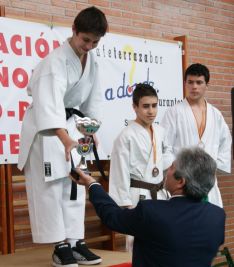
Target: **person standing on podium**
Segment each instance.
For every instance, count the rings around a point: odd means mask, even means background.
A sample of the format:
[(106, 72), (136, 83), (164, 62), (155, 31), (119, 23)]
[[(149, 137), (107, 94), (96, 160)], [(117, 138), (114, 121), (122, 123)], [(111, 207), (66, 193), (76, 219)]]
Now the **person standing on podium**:
[(108, 28), (108, 24), (104, 13), (96, 7), (90, 7), (81, 11), (75, 19), (72, 28), (73, 35), (38, 64), (34, 70), (27, 89), (28, 95), (32, 96), (33, 102), (26, 111), (23, 121), (21, 134), (19, 159), (18, 166), (20, 170), (24, 169), (26, 180), (26, 187), (29, 206), (29, 211), (33, 242), (38, 243), (55, 243), (55, 248), (52, 256), (53, 266), (60, 267), (66, 266), (77, 267), (78, 263), (87, 265), (100, 263), (102, 259), (89, 250), (84, 240), (85, 189), (81, 186), (77, 186), (77, 200), (70, 200), (71, 182), (68, 177), (71, 169), (71, 150), (78, 145), (77, 138), (73, 134), (74, 120), (72, 116), (67, 122), (65, 108), (78, 107), (83, 114), (93, 119), (99, 119), (100, 107), (102, 96), (99, 82), (98, 65), (91, 50), (96, 48), (102, 36), (104, 36)]

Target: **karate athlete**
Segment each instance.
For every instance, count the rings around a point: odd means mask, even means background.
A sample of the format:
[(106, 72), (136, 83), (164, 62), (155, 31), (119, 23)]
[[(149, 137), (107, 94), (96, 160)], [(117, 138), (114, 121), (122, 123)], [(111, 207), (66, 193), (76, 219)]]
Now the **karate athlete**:
[[(68, 177), (71, 169), (70, 152), (78, 144), (76, 136), (77, 131), (74, 126), (74, 118), (72, 117), (66, 122), (65, 108), (79, 107), (80, 111), (92, 119), (99, 119), (98, 114), (101, 101), (101, 91), (98, 79), (98, 67), (93, 54), (91, 50), (97, 46), (100, 39), (106, 33), (108, 26), (104, 13), (95, 7), (90, 7), (81, 11), (75, 19), (72, 27), (73, 35), (60, 47), (56, 49), (37, 65), (33, 73), (27, 89), (29, 95), (32, 96), (33, 102), (27, 110), (24, 117), (21, 134), (20, 151), (18, 167), (25, 172), (26, 185), (33, 242), (38, 243), (56, 243), (52, 258), (54, 266), (63, 266), (76, 267), (80, 264), (96, 264), (102, 261), (100, 257), (89, 251), (84, 241), (85, 188), (81, 186), (78, 187), (77, 200), (70, 200), (71, 186), (71, 181)], [(74, 163), (75, 167), (79, 161), (79, 157)]]
[[(164, 166), (163, 157), (163, 150), (166, 152), (167, 148), (164, 142), (164, 131), (161, 127), (154, 123), (157, 112), (158, 97), (154, 88), (147, 84), (137, 84), (133, 94), (133, 107), (136, 114), (136, 120), (129, 122), (128, 126), (122, 131), (114, 142), (111, 158), (109, 182), (109, 194), (116, 202), (119, 206), (131, 208), (135, 207), (139, 200), (150, 199), (167, 199), (167, 192), (163, 188), (163, 169), (169, 167), (169, 165)], [(127, 235), (126, 247), (128, 251), (132, 251), (133, 237)]]
[[(217, 167), (220, 171), (229, 172), (231, 171), (231, 137), (229, 129), (220, 111), (205, 100), (205, 93), (208, 87), (210, 76), (208, 68), (201, 64), (193, 64), (188, 67), (185, 73), (185, 78), (186, 98), (180, 103), (173, 107), (168, 109), (165, 114), (161, 124), (165, 129), (167, 141), (171, 148), (172, 155), (170, 155), (170, 158), (175, 158), (176, 154), (183, 148), (187, 148), (191, 146), (198, 146), (204, 149), (217, 163)], [(218, 206), (223, 207), (222, 199), (221, 196), (216, 179), (215, 184), (208, 194), (208, 201)]]

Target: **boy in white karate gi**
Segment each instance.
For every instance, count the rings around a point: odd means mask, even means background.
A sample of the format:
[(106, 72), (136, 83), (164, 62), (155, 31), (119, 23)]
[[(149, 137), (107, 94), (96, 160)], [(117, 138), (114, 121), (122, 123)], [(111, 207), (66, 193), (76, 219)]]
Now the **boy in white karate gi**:
[[(207, 102), (205, 98), (205, 94), (207, 90), (210, 77), (209, 71), (207, 67), (201, 64), (193, 64), (188, 67), (185, 73), (185, 81), (186, 97), (182, 102), (167, 110), (162, 120), (161, 125), (165, 128), (167, 141), (170, 146), (171, 155), (168, 156), (173, 160), (178, 152), (183, 148), (187, 148), (191, 146), (198, 146), (202, 148), (216, 161), (218, 170), (231, 173), (231, 137), (229, 129), (220, 111), (212, 105)], [(223, 207), (222, 199), (221, 197), (216, 178), (216, 183), (209, 193), (208, 196), (208, 201), (218, 206)]]
[[(89, 251), (84, 241), (85, 188), (79, 185), (77, 189), (77, 201), (70, 200), (71, 182), (68, 177), (71, 169), (70, 154), (72, 149), (78, 145), (77, 131), (74, 126), (74, 120), (72, 116), (67, 122), (65, 108), (79, 107), (80, 111), (92, 119), (99, 119), (99, 109), (101, 102), (101, 89), (99, 85), (97, 64), (91, 50), (97, 46), (100, 39), (106, 33), (108, 26), (106, 18), (102, 11), (94, 7), (90, 7), (81, 11), (75, 19), (72, 28), (73, 33), (72, 37), (67, 39), (63, 45), (56, 49), (37, 65), (33, 73), (27, 90), (34, 100), (25, 113), (22, 127), (19, 160), (18, 166), (21, 170), (24, 168), (31, 226), (34, 243), (56, 243), (52, 258), (54, 266), (63, 266), (76, 267), (80, 264), (96, 264), (101, 262), (101, 258)], [(79, 162), (79, 158), (73, 158), (75, 165)]]
[[(139, 200), (150, 199), (167, 199), (167, 193), (162, 189), (163, 173), (163, 169), (170, 166), (163, 162), (163, 153), (167, 151), (167, 147), (164, 141), (164, 129), (154, 122), (157, 114), (158, 97), (154, 88), (147, 84), (137, 84), (133, 94), (133, 107), (136, 114), (136, 118), (134, 121), (130, 121), (128, 126), (124, 129), (122, 131), (114, 142), (111, 158), (109, 185), (109, 194), (116, 202), (120, 206), (132, 208), (136, 206)], [(127, 250), (132, 250), (133, 237), (129, 236), (127, 238)]]

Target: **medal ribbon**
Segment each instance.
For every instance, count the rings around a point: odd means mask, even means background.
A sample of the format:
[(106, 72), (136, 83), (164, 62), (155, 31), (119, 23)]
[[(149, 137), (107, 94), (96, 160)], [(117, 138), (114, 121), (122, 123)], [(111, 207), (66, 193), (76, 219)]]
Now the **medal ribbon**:
[(202, 120), (200, 125), (199, 125), (197, 117), (196, 117), (194, 112), (192, 108), (192, 111), (193, 113), (196, 121), (197, 127), (198, 132), (200, 141), (201, 141), (202, 136), (204, 132), (206, 124), (206, 107), (205, 110), (203, 108), (202, 113)]
[(153, 162), (155, 167), (156, 167), (157, 153), (156, 140), (154, 131), (152, 126), (149, 128), (151, 129), (152, 137), (153, 154)]

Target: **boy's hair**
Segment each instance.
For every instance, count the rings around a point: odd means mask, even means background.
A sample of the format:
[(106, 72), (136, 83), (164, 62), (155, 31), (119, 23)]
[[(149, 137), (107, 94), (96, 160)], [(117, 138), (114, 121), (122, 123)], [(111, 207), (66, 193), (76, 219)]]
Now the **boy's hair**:
[(206, 66), (199, 63), (195, 63), (197, 64), (193, 64), (188, 67), (185, 72), (185, 82), (186, 80), (188, 75), (199, 76), (204, 76), (206, 84), (209, 82), (210, 76), (209, 70)]
[(88, 33), (92, 33), (98, 36), (104, 36), (108, 28), (108, 23), (107, 21), (104, 13), (96, 7), (93, 6), (82, 10), (76, 17), (74, 21), (74, 25), (76, 32), (77, 33), (81, 32)]
[(152, 96), (158, 98), (157, 92), (156, 91), (151, 85), (147, 84), (146, 84), (141, 83), (137, 84), (133, 92), (133, 105), (134, 103), (137, 107), (139, 104), (139, 102), (142, 97), (148, 96)]

